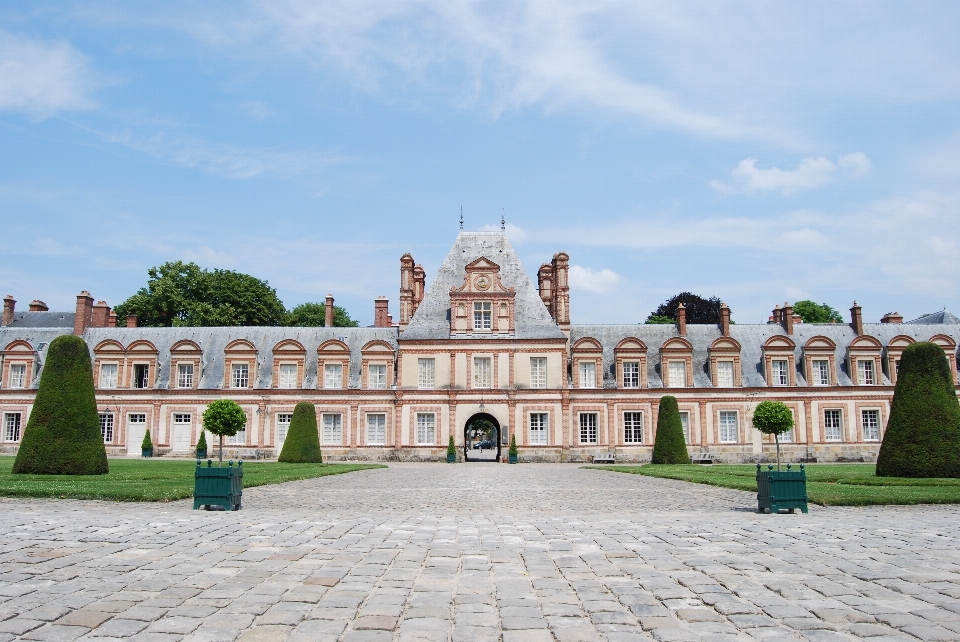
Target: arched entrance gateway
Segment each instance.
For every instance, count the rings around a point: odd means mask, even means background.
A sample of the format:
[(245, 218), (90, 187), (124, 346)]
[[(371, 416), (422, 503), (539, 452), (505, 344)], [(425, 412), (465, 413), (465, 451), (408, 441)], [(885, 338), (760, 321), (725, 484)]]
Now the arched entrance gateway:
[(486, 413), (477, 413), (469, 418), (464, 427), (464, 460), (468, 462), (479, 461), (499, 461), (501, 452), (501, 427), (498, 421), (493, 415)]

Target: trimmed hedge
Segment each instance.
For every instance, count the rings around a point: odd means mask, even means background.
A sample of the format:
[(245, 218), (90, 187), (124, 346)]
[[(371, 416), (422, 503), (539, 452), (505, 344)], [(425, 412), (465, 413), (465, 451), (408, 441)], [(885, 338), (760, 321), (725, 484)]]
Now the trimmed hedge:
[(83, 339), (72, 335), (64, 335), (54, 339), (50, 344), (33, 407), (12, 469), (12, 473), (64, 475), (99, 475), (108, 473), (108, 463), (98, 415), (89, 350)]
[(659, 413), (652, 459), (653, 464), (691, 464), (684, 437), (682, 424), (676, 398), (668, 395), (661, 398), (659, 405)]
[(878, 457), (876, 468), (877, 476), (960, 478), (960, 406), (953, 382), (949, 363), (941, 347), (931, 342), (919, 342), (910, 345), (903, 351), (889, 419)]
[(321, 463), (322, 459), (315, 406), (307, 401), (296, 404), (290, 425), (278, 461), (290, 463)]

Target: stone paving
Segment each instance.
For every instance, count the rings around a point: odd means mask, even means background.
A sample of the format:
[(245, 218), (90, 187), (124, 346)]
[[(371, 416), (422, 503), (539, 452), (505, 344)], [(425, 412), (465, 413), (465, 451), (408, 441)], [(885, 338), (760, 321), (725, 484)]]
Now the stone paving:
[(811, 508), (810, 515), (756, 515), (753, 494), (564, 465), (441, 464), (393, 464), (388, 468), (246, 490), (240, 513), (193, 511), (191, 501), (157, 504), (0, 499), (0, 640), (87, 640), (293, 642), (467, 641), (546, 642), (665, 640), (960, 640), (960, 507)]

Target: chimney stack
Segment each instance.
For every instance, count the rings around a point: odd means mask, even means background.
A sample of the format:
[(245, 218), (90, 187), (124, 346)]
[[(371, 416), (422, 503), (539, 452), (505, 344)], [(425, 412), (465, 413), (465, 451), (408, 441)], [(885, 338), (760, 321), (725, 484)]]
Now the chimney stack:
[(108, 327), (112, 328), (117, 327), (118, 317), (115, 311), (111, 309), (108, 316)]
[(677, 310), (678, 327), (680, 336), (686, 336), (686, 315), (685, 306), (681, 303), (680, 303)]
[(892, 312), (884, 315), (881, 320), (881, 323), (886, 324), (901, 324), (903, 321), (903, 316), (896, 312)]
[(105, 301), (99, 301), (93, 306), (92, 327), (99, 328), (104, 328), (108, 326), (108, 321), (110, 314), (110, 308)]
[(325, 327), (333, 327), (334, 321), (334, 298), (331, 293), (326, 296), (325, 324)]
[(374, 326), (379, 328), (392, 326), (392, 319), (388, 311), (389, 305), (389, 299), (385, 296), (380, 296), (375, 299), (375, 321)]
[(720, 309), (720, 328), (723, 337), (730, 337), (730, 310), (726, 303), (722, 301)]
[(49, 311), (48, 306), (42, 301), (35, 299), (30, 303), (29, 307), (29, 311), (34, 312), (44, 312)]
[(136, 328), (138, 324), (138, 318), (136, 314), (127, 314), (126, 327), (129, 328)]
[(92, 316), (93, 298), (88, 291), (83, 291), (77, 295), (76, 306), (76, 311), (74, 329), (74, 334), (80, 337), (91, 324)]
[(782, 310), (782, 317), (784, 329), (788, 335), (793, 335), (794, 315), (792, 306), (786, 302)]
[(851, 315), (851, 326), (858, 337), (863, 334), (862, 310), (855, 300), (853, 305), (850, 309)]
[(16, 302), (12, 295), (8, 295), (4, 297), (4, 307), (2, 317), (2, 321), (0, 325), (5, 326), (11, 325), (14, 319), (15, 307)]

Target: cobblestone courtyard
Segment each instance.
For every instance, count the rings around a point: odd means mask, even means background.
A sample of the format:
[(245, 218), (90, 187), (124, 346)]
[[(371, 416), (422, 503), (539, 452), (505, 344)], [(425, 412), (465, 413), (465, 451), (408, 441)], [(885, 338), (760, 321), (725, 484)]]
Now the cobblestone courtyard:
[(577, 469), (574, 465), (394, 464), (387, 468), (246, 490), (240, 513), (192, 511), (192, 501), (156, 504), (0, 499), (0, 640), (76, 640), (316, 641), (447, 640), (520, 642), (614, 640), (960, 640), (960, 510), (956, 507), (812, 508), (809, 515), (756, 515), (753, 494), (653, 478)]

